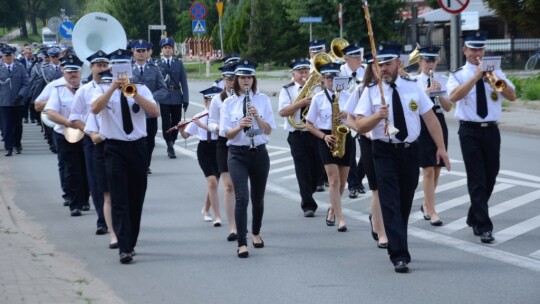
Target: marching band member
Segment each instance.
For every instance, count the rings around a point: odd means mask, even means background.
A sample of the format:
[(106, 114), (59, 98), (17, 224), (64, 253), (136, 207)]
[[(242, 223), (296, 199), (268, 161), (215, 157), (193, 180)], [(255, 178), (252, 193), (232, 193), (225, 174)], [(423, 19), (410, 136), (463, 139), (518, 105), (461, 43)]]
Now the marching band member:
[[(367, 132), (372, 130), (373, 152), (380, 201), (386, 233), (388, 238), (388, 252), (395, 271), (399, 273), (408, 272), (411, 258), (408, 250), (407, 233), (408, 220), (416, 187), (418, 183), (419, 169), (417, 138), (420, 132), (420, 115), (422, 116), (438, 148), (437, 153), (437, 161), (443, 161), (450, 170), (448, 155), (445, 150), (440, 124), (431, 110), (433, 103), (414, 81), (407, 78), (398, 77), (400, 62), (399, 58), (401, 45), (385, 43), (381, 43), (377, 55), (385, 100), (389, 100), (387, 104), (381, 105), (381, 98), (380, 87), (376, 85), (369, 86), (363, 91), (358, 104), (354, 112), (357, 116), (356, 125), (358, 132)], [(400, 131), (396, 134), (385, 134), (385, 130), (393, 130), (384, 123), (386, 119), (393, 122), (394, 126)]]
[[(132, 42), (132, 47), (134, 51), (133, 55), (135, 59), (133, 66), (133, 78), (130, 80), (134, 83), (144, 83), (147, 88), (153, 93), (153, 100), (159, 103), (167, 98), (168, 92), (163, 76), (157, 66), (147, 62), (149, 55), (149, 51), (150, 46), (147, 41), (140, 39)], [(155, 145), (155, 138), (157, 133), (158, 125), (157, 115), (156, 117), (149, 116), (147, 119), (146, 128), (147, 156), (148, 174), (152, 173), (150, 168), (152, 155)]]
[(199, 92), (203, 94), (205, 109), (194, 116), (192, 121), (185, 128), (180, 127), (181, 136), (186, 139), (193, 135), (197, 136), (200, 140), (197, 149), (197, 156), (198, 162), (205, 176), (208, 186), (208, 191), (206, 197), (206, 201), (202, 211), (207, 210), (207, 201), (214, 211), (215, 219), (213, 224), (215, 228), (221, 226), (221, 219), (219, 207), (218, 185), (220, 176), (217, 161), (216, 151), (217, 137), (217, 133), (212, 132), (208, 123), (208, 117), (203, 117), (208, 115), (208, 108), (213, 97), (219, 94), (222, 90), (214, 86)]
[[(120, 257), (120, 263), (124, 264), (132, 262), (140, 228), (142, 211), (147, 185), (147, 166), (146, 123), (146, 115), (156, 118), (159, 114), (159, 108), (154, 100), (151, 91), (144, 85), (137, 83), (135, 97), (126, 97), (120, 92), (120, 88), (125, 84), (125, 80), (117, 79), (109, 84), (101, 84), (102, 89), (95, 89), (91, 108), (92, 113), (101, 115), (101, 123), (99, 134), (106, 138), (105, 149), (105, 163), (112, 204), (112, 219), (114, 230), (117, 234)], [(120, 49), (109, 54), (108, 58), (112, 63), (116, 60), (130, 60), (131, 52)]]
[(58, 150), (61, 154), (63, 159), (64, 175), (64, 182), (70, 201), (69, 207), (71, 212), (71, 216), (80, 216), (84, 205), (88, 204), (89, 192), (82, 141), (72, 142), (64, 136), (65, 132), (65, 128), (75, 128), (76, 126), (69, 118), (70, 113), (76, 92), (81, 85), (81, 68), (83, 64), (74, 54), (68, 54), (62, 60), (62, 69), (66, 83), (53, 88), (44, 110), (47, 111), (47, 117), (56, 124), (54, 128), (54, 135), (57, 138)]
[[(423, 175), (423, 182), (424, 200), (421, 209), (425, 220), (429, 220), (431, 225), (436, 226), (444, 225), (435, 210), (435, 190), (437, 186), (441, 170), (444, 165), (443, 163), (437, 163), (436, 158), (437, 147), (435, 143), (432, 139), (426, 125), (421, 118), (421, 129), (419, 138), (420, 164)], [(419, 49), (419, 73), (415, 78), (420, 88), (424, 90), (428, 95), (433, 92), (446, 92), (446, 87), (447, 77), (442, 75), (434, 74), (437, 66), (438, 60), (439, 47), (425, 47)], [(444, 141), (446, 149), (448, 148), (448, 131), (444, 115), (444, 113), (451, 110), (452, 104), (445, 94), (440, 94), (430, 99), (434, 102), (433, 110), (441, 126)]]
[[(232, 53), (222, 58), (223, 66), (223, 67), (228, 66), (232, 66), (238, 62), (240, 58), (238, 53)], [(225, 79), (223, 77), (216, 80), (213, 85), (219, 88), (224, 89), (226, 84)], [(219, 68), (220, 70), (223, 68)]]
[[(182, 118), (182, 108), (186, 112), (189, 102), (189, 92), (186, 71), (182, 60), (173, 57), (175, 42), (170, 38), (163, 38), (160, 42), (161, 50), (164, 57), (157, 63), (164, 78), (168, 91), (167, 97), (159, 101), (162, 125), (162, 130), (168, 130), (179, 123)], [(168, 132), (163, 132), (163, 136), (167, 145), (167, 153), (169, 158), (176, 159), (174, 148), (174, 144), (178, 135), (178, 130)]]
[[(212, 99), (209, 108), (208, 124), (212, 132), (218, 134), (218, 138), (216, 146), (216, 156), (218, 168), (223, 185), (223, 194), (224, 204), (229, 230), (227, 240), (232, 242), (237, 240), (237, 232), (234, 214), (235, 200), (234, 189), (229, 172), (228, 163), (228, 153), (227, 138), (223, 136), (219, 135), (220, 110), (225, 99), (233, 95), (233, 89), (236, 61), (230, 62), (224, 66), (219, 68), (222, 72), (224, 85), (223, 89), (220, 94), (215, 95)], [(208, 221), (212, 221), (209, 211), (210, 206), (206, 204), (202, 211), (204, 219)]]
[[(260, 235), (264, 208), (264, 197), (270, 164), (269, 156), (266, 147), (271, 131), (276, 128), (270, 99), (265, 95), (257, 92), (257, 80), (255, 76), (256, 63), (246, 60), (240, 60), (235, 68), (234, 95), (226, 99), (222, 106), (220, 114), (220, 134), (228, 139), (229, 153), (228, 161), (231, 178), (233, 182), (236, 199), (235, 214), (235, 219), (238, 232), (238, 247), (237, 254), (239, 258), (245, 258), (249, 256), (246, 237), (247, 231), (247, 208), (251, 197), (253, 215), (252, 224), (252, 243), (255, 248), (264, 248), (264, 243)], [(249, 178), (250, 187), (247, 186)]]
[(456, 104), (455, 118), (460, 121), (458, 133), (467, 175), (467, 182), (471, 204), (467, 217), (467, 224), (472, 227), (474, 235), (481, 237), (481, 242), (488, 243), (494, 242), (493, 231), (493, 224), (489, 216), (488, 207), (488, 202), (494, 187), (500, 166), (500, 149), (501, 139), (497, 121), (500, 118), (503, 98), (513, 102), (516, 98), (515, 87), (500, 69), (490, 72), (493, 76), (505, 82), (506, 87), (500, 87), (498, 92), (484, 79), (487, 75), (482, 71), (480, 61), (484, 59), (487, 35), (480, 32), (472, 32), (464, 37), (463, 52), (467, 61), (464, 66), (451, 73), (447, 85), (448, 94), (451, 101)]
[[(340, 65), (335, 63), (328, 63), (320, 66), (320, 72), (323, 76), (325, 89), (314, 96), (311, 103), (306, 120), (306, 127), (315, 137), (319, 138), (318, 149), (322, 163), (324, 166), (329, 182), (329, 198), (332, 206), (327, 210), (326, 223), (329, 226), (334, 226), (336, 217), (338, 221), (338, 232), (345, 232), (347, 229), (341, 207), (341, 199), (345, 186), (349, 170), (353, 141), (350, 131), (345, 138), (345, 154), (342, 158), (334, 157), (331, 151), (332, 146), (336, 143), (337, 137), (331, 134), (333, 126), (332, 123), (333, 114), (338, 115), (341, 122), (346, 124), (346, 113), (342, 111), (349, 97), (348, 91), (344, 90), (338, 93), (339, 96), (335, 96), (336, 92), (333, 89), (333, 79), (340, 75)], [(340, 109), (340, 113), (333, 113), (332, 104), (337, 101)]]
[(0, 127), (4, 142), (4, 147), (6, 151), (5, 156), (12, 156), (14, 147), (17, 154), (20, 154), (22, 149), (21, 139), (22, 137), (22, 119), (23, 111), (27, 109), (24, 106), (24, 101), (28, 94), (29, 86), (29, 79), (24, 67), (20, 62), (16, 61), (14, 56), (15, 50), (8, 45), (1, 49), (3, 62), (0, 65)]
[[(360, 134), (359, 139), (360, 151), (361, 155), (359, 167), (362, 167), (367, 177), (369, 187), (372, 192), (370, 204), (371, 213), (369, 216), (371, 233), (372, 237), (377, 243), (378, 248), (387, 249), (388, 242), (384, 228), (383, 219), (379, 199), (378, 189), (374, 165), (373, 158), (372, 147), (371, 132)], [(363, 77), (363, 83), (354, 90), (350, 96), (344, 109), (348, 114), (348, 124), (354, 127), (357, 116), (354, 112), (356, 108), (362, 93), (368, 85), (372, 85), (376, 80), (376, 76), (373, 65), (373, 57), (371, 53), (364, 55), (364, 61), (367, 63), (366, 72)]]
[[(92, 80), (80, 87), (75, 94), (71, 107), (69, 118), (75, 127), (84, 132), (85, 126), (90, 110), (94, 89), (98, 87), (101, 80), (101, 72), (109, 70), (109, 61), (105, 52), (99, 50), (85, 59), (90, 63)], [(101, 235), (106, 234), (108, 230), (108, 226), (104, 218), (103, 209), (104, 200), (102, 192), (98, 188), (98, 183), (94, 168), (94, 143), (89, 135), (85, 135), (82, 139), (88, 184), (93, 203), (98, 217), (97, 224), (96, 234)]]
[(289, 143), (295, 167), (295, 171), (301, 198), (301, 207), (304, 213), (304, 217), (313, 217), (318, 207), (313, 195), (320, 181), (323, 172), (322, 165), (318, 151), (318, 139), (305, 128), (299, 130), (292, 126), (287, 117), (294, 115), (294, 121), (299, 122), (303, 121), (302, 113), (306, 112), (312, 100), (312, 96), (306, 96), (297, 102), (294, 102), (303, 88), (309, 75), (310, 63), (308, 60), (296, 60), (291, 64), (293, 81), (282, 88), (279, 97), (279, 115), (284, 118), (284, 129), (289, 132), (287, 142)]

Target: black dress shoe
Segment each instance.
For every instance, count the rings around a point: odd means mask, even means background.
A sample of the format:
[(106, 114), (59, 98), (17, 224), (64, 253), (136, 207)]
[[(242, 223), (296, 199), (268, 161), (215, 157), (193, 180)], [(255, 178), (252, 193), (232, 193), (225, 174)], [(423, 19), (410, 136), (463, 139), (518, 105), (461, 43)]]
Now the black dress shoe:
[(238, 237), (236, 233), (232, 232), (227, 236), (227, 241), (232, 242), (232, 241), (236, 241)]
[(73, 209), (71, 212), (71, 216), (74, 217), (81, 216), (82, 214), (80, 210), (78, 209)]
[(249, 254), (249, 252), (247, 251), (241, 252), (240, 254), (239, 249), (237, 249), (237, 254), (239, 258), (248, 258)]
[(399, 261), (394, 265), (395, 269), (395, 272), (400, 273), (405, 273), (409, 271), (409, 269), (407, 263), (403, 261)]
[(63, 204), (63, 206), (69, 206), (70, 205), (70, 201), (69, 200), (65, 200)]
[(337, 228), (338, 232), (345, 232), (347, 231), (347, 227), (348, 226), (344, 225)]
[(378, 235), (375, 231), (374, 233), (372, 221), (372, 216), (370, 213), (369, 218), (369, 220), (371, 229), (371, 233), (372, 237), (375, 241), (378, 241)]
[(444, 223), (440, 220), (435, 220), (437, 221), (430, 221), (430, 225), (435, 226), (442, 226), (443, 224)]
[(98, 227), (96, 230), (96, 235), (102, 235), (106, 234), (108, 230), (107, 229), (106, 227)]
[(318, 187), (317, 185), (316, 192), (324, 192), (324, 190), (325, 190), (323, 185), (319, 185)]
[(12, 150), (7, 150), (7, 153), (6, 151), (5, 156), (9, 157), (13, 155), (13, 154)]
[(424, 220), (430, 220), (430, 216), (429, 216), (424, 213), (423, 205), (421, 205), (420, 210), (422, 212)]
[(490, 243), (494, 241), (495, 240), (493, 236), (491, 231), (485, 231), (487, 232), (483, 232), (480, 238), (482, 243)]
[(83, 205), (82, 207), (82, 211), (89, 211), (90, 209), (90, 205)]
[(133, 259), (131, 254), (130, 253), (122, 252), (121, 251), (119, 260), (121, 264), (126, 264), (130, 263)]
[(357, 190), (353, 189), (354, 190), (349, 190), (349, 198), (354, 199), (358, 198), (358, 194)]
[(482, 233), (480, 232), (479, 231), (477, 226), (476, 225), (472, 225), (473, 234), (476, 236), (481, 236)]
[(308, 210), (304, 212), (304, 217), (310, 218), (314, 217), (315, 212), (312, 210)]
[(259, 237), (261, 241), (262, 242), (258, 243), (253, 242), (254, 249), (255, 248), (264, 248), (264, 242), (262, 238), (263, 237)]
[(328, 208), (326, 218), (326, 225), (329, 226), (334, 226), (335, 224), (335, 215), (333, 216), (333, 220), (329, 220), (328, 217), (328, 216), (330, 212), (330, 208)]
[(112, 243), (110, 243), (109, 246), (110, 249), (117, 249), (118, 247), (118, 243), (116, 242)]
[(366, 193), (365, 188), (362, 187), (362, 188), (357, 189), (357, 193), (364, 194)]

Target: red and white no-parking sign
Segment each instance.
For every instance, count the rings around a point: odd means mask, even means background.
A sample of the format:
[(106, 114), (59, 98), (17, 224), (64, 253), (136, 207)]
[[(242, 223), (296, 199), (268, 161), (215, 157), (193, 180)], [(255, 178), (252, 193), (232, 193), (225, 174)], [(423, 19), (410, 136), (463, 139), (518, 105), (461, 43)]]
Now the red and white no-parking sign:
[(468, 5), (470, 1), (471, 0), (438, 0), (438, 2), (441, 8), (447, 12), (451, 14), (458, 14), (465, 10)]

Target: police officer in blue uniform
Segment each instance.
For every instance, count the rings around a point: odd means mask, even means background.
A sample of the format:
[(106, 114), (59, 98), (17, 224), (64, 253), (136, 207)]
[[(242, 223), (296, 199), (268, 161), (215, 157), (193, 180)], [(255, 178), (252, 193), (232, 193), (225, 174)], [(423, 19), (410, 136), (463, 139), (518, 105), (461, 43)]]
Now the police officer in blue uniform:
[[(147, 63), (148, 55), (148, 49), (149, 45), (147, 41), (140, 39), (132, 42), (133, 54), (135, 61), (133, 65), (133, 76), (132, 83), (144, 83), (152, 93), (154, 99), (158, 104), (168, 99), (169, 93), (162, 74), (159, 68), (155, 65)], [(152, 173), (150, 167), (152, 155), (155, 145), (155, 138), (157, 133), (158, 125), (157, 117), (148, 117), (146, 125), (147, 131), (147, 135), (146, 139), (147, 143), (147, 156), (148, 174)]]
[(2, 50), (2, 62), (0, 65), (0, 125), (3, 137), (5, 150), (5, 156), (12, 156), (14, 147), (17, 154), (20, 154), (22, 149), (21, 141), (22, 135), (22, 116), (25, 109), (24, 99), (27, 97), (29, 88), (29, 80), (25, 68), (20, 62), (16, 61), (14, 56), (15, 50), (9, 46), (5, 46)]
[[(408, 250), (407, 231), (408, 220), (419, 177), (418, 144), (417, 139), (420, 133), (420, 116), (423, 118), (437, 147), (437, 160), (445, 163), (447, 168), (451, 167), (445, 148), (440, 125), (432, 110), (433, 104), (425, 92), (418, 87), (414, 80), (397, 76), (401, 62), (399, 60), (401, 45), (388, 43), (382, 43), (377, 54), (380, 70), (380, 78), (383, 83), (383, 98), (388, 102), (383, 105), (379, 86), (371, 85), (364, 90), (354, 112), (358, 115), (356, 123), (357, 131), (362, 133), (372, 131), (373, 146), (372, 147), (380, 199), (385, 229), (388, 239), (388, 253), (397, 273), (409, 272), (408, 264), (411, 260), (410, 254)], [(392, 125), (387, 127), (386, 120)]]
[[(313, 217), (318, 207), (313, 195), (318, 185), (323, 173), (321, 160), (318, 151), (318, 139), (305, 128), (297, 129), (290, 124), (288, 117), (293, 116), (295, 122), (302, 123), (303, 118), (301, 113), (307, 114), (307, 110), (311, 102), (312, 96), (307, 96), (297, 102), (295, 102), (306, 81), (309, 76), (310, 61), (303, 59), (293, 61), (291, 66), (294, 81), (282, 87), (279, 97), (279, 115), (284, 118), (284, 129), (289, 132), (287, 140), (290, 146), (295, 168), (301, 199), (301, 206), (305, 217)], [(303, 122), (305, 125), (305, 118)]]
[(493, 224), (489, 216), (488, 203), (494, 187), (500, 166), (500, 148), (501, 140), (497, 122), (501, 114), (503, 98), (513, 102), (516, 98), (514, 85), (506, 77), (502, 70), (498, 69), (489, 73), (506, 82), (506, 87), (497, 90), (486, 81), (487, 74), (481, 70), (481, 62), (485, 54), (487, 35), (481, 32), (473, 32), (464, 36), (463, 52), (467, 61), (464, 66), (451, 73), (447, 85), (447, 89), (450, 100), (456, 104), (455, 118), (460, 122), (458, 134), (467, 174), (467, 182), (471, 203), (467, 217), (467, 224), (472, 227), (474, 235), (481, 237), (481, 242), (490, 243), (494, 241), (493, 232)]
[[(163, 131), (169, 130), (173, 126), (177, 125), (182, 118), (182, 110), (186, 112), (189, 102), (189, 92), (186, 71), (182, 60), (173, 57), (175, 44), (173, 39), (169, 38), (165, 38), (160, 41), (161, 50), (163, 57), (158, 63), (158, 65), (164, 78), (168, 91), (167, 98), (160, 100), (160, 107), (162, 126)], [(175, 152), (173, 147), (179, 132), (175, 130), (171, 132), (163, 132), (163, 136), (166, 142), (168, 157), (172, 159), (176, 158)]]

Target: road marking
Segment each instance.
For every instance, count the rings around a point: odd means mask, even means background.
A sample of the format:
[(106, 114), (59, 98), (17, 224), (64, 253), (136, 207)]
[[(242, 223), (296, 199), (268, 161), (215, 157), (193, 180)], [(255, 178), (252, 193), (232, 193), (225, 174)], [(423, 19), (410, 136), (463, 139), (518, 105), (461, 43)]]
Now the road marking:
[(276, 151), (270, 152), (268, 153), (269, 155), (269, 157), (273, 157), (274, 156), (284, 154), (289, 152), (287, 151), (280, 150)]
[(537, 251), (532, 253), (528, 256), (538, 259), (540, 259), (540, 250)]
[(287, 166), (274, 169), (272, 169), (269, 171), (269, 175), (272, 174), (274, 174), (285, 171), (292, 170), (294, 169), (294, 165), (291, 165)]
[(502, 174), (507, 175), (523, 179), (532, 180), (530, 181), (540, 182), (540, 177), (538, 176), (531, 175), (517, 172), (508, 170), (501, 170), (500, 169), (499, 174)]
[(497, 232), (497, 236), (495, 245), (499, 245), (505, 242), (523, 234), (530, 231), (540, 227), (540, 215), (535, 217), (534, 217), (507, 228), (501, 231)]
[[(465, 185), (467, 183), (466, 179), (461, 179), (455, 181), (439, 185), (436, 189), (436, 193), (438, 193), (455, 188)], [(424, 192), (422, 191), (417, 191), (414, 196), (414, 200), (416, 200), (424, 197)], [(420, 185), (420, 180), (419, 183)]]
[[(271, 160), (270, 162), (270, 166), (280, 163), (287, 162), (287, 161), (291, 161), (292, 159), (292, 157), (286, 157), (284, 158)], [(294, 169), (294, 166), (293, 167)]]

